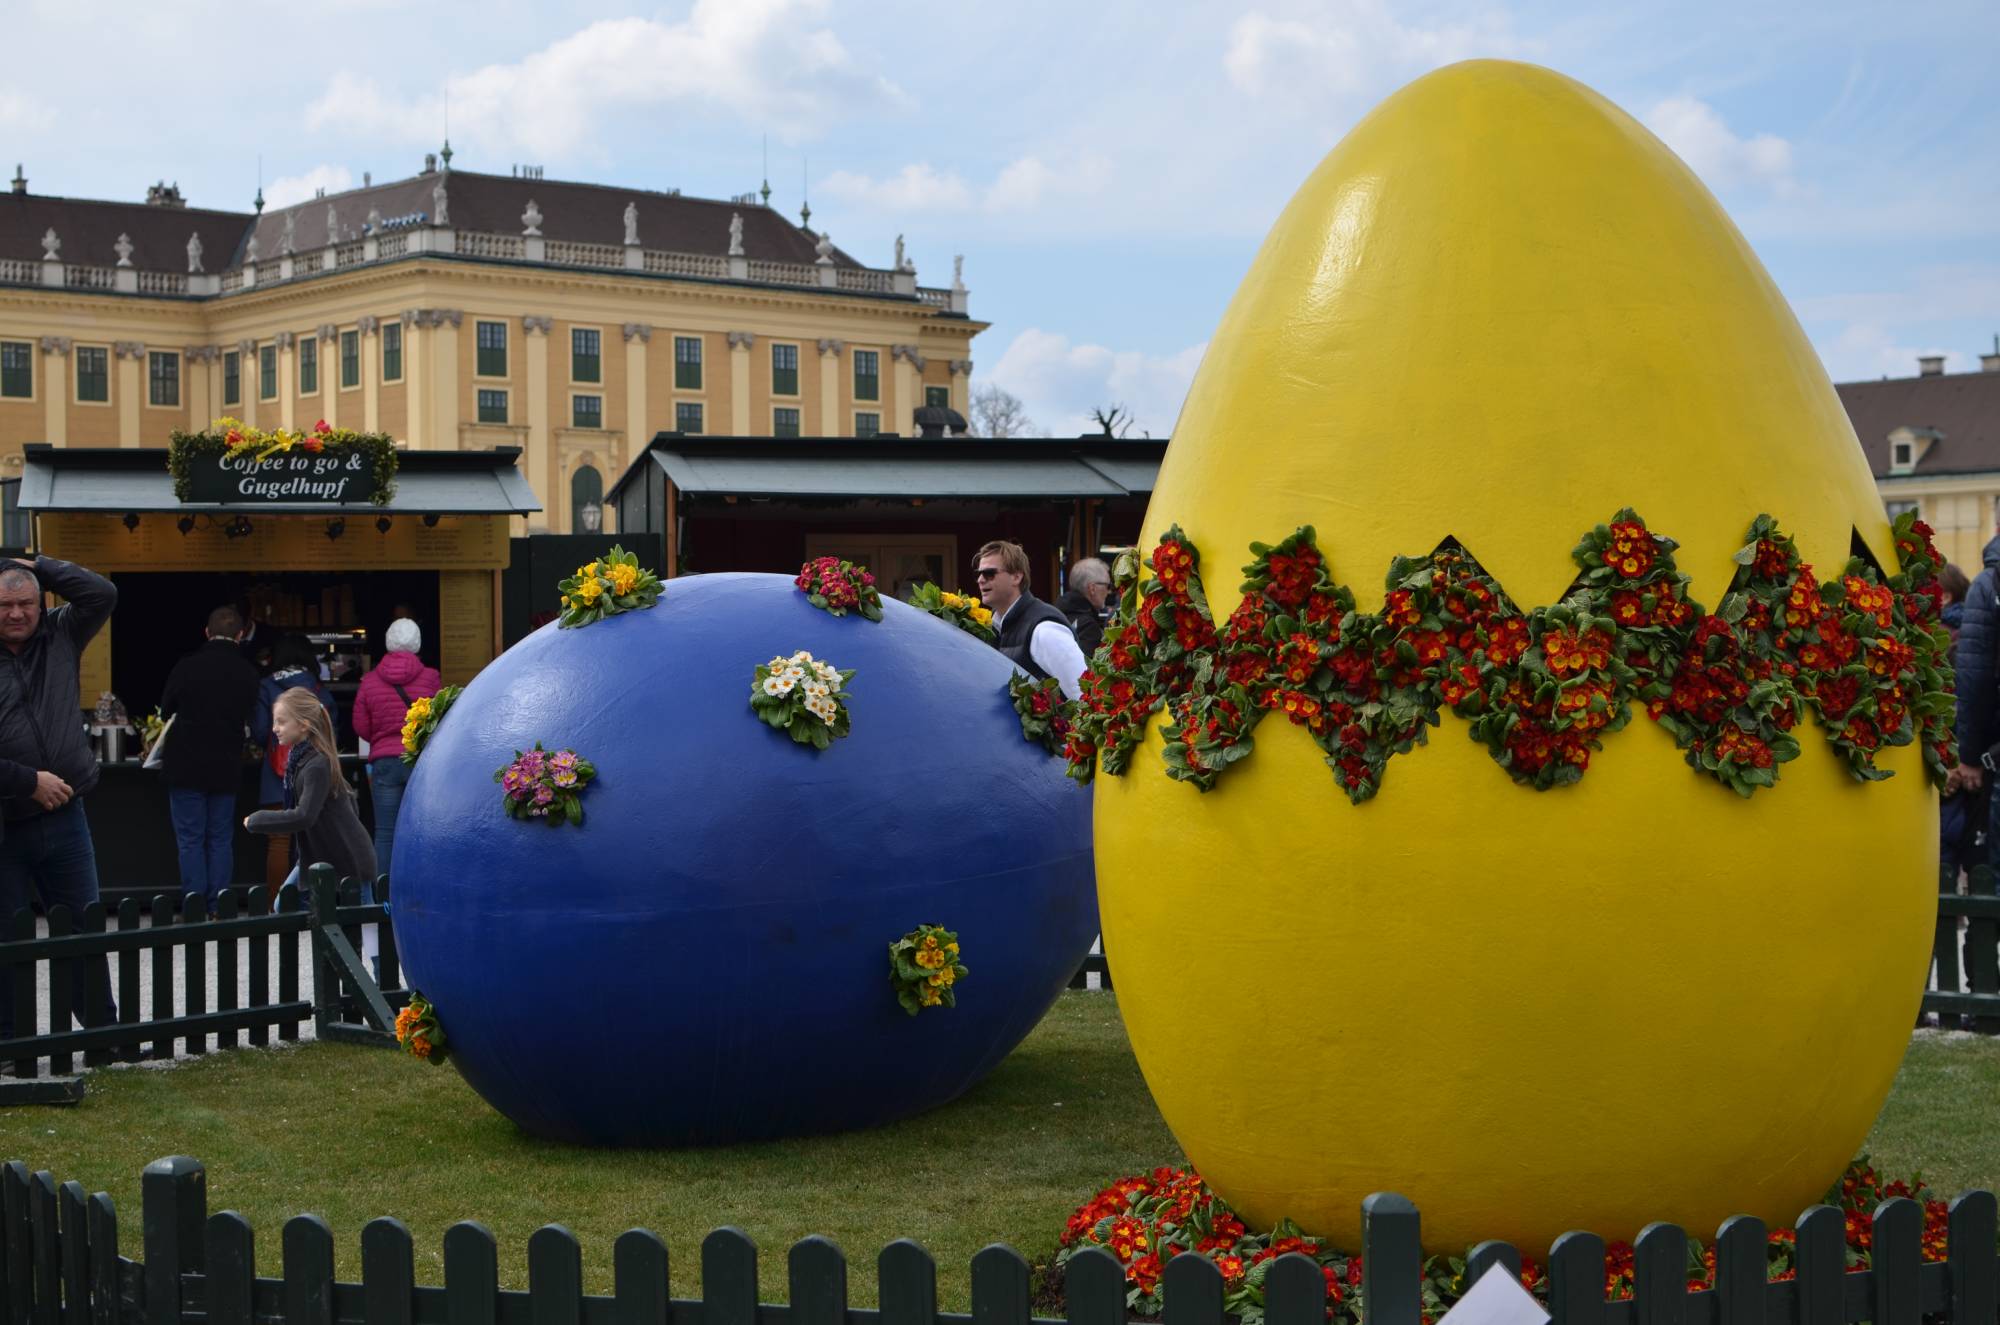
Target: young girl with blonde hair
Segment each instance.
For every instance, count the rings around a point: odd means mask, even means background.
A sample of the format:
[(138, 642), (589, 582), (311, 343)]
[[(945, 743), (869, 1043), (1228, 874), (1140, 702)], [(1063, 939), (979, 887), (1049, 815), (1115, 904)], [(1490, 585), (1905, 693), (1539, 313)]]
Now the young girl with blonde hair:
[(330, 863), (340, 879), (352, 878), (372, 883), (378, 870), (372, 843), (357, 813), (354, 793), (341, 775), (330, 718), (326, 710), (308, 686), (282, 690), (272, 705), (272, 737), (290, 749), (284, 780), (286, 809), (256, 811), (243, 821), (251, 832), (293, 834), (299, 859), (288, 882), (297, 878), (305, 866)]

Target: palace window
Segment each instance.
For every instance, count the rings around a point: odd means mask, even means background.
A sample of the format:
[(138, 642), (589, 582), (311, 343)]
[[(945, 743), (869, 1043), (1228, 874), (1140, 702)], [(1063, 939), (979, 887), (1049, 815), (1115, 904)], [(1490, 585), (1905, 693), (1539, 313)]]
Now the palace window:
[(858, 401), (876, 401), (880, 399), (879, 351), (857, 349), (853, 352), (854, 390), (854, 399)]
[(948, 387), (934, 386), (926, 386), (925, 391), (925, 403), (927, 407), (950, 408), (950, 391)]
[(578, 428), (589, 428), (594, 429), (603, 427), (603, 397), (596, 395), (579, 395), (572, 396), (572, 426)]
[(680, 390), (702, 390), (702, 340), (698, 337), (675, 336), (674, 345), (675, 369), (675, 389)]
[(794, 396), (799, 393), (798, 352), (797, 345), (773, 344), (771, 348), (772, 376), (771, 390), (774, 395)]
[(603, 510), (603, 486), (601, 473), (592, 465), (582, 464), (574, 471), (571, 481), (572, 533), (594, 533), (601, 530)]
[(76, 397), (79, 402), (103, 403), (108, 401), (108, 349), (102, 346), (92, 347), (78, 346), (73, 350), (76, 370)]
[(149, 352), (149, 403), (154, 406), (165, 407), (178, 407), (180, 403), (180, 357), (176, 352)]
[(504, 390), (479, 389), (477, 393), (477, 418), (480, 423), (504, 424), (508, 422), (508, 392)]
[(316, 394), (318, 390), (318, 380), (317, 337), (300, 337), (297, 342), (299, 389), (300, 396)]
[(507, 325), (502, 322), (479, 321), (476, 325), (476, 375), (484, 377), (504, 377), (508, 375), (507, 352)]
[(380, 325), (379, 332), (381, 341), (383, 381), (388, 382), (400, 382), (403, 376), (402, 359), (402, 324), (398, 322), (387, 322)]
[(601, 334), (597, 329), (574, 328), (572, 332), (572, 380), (578, 382), (597, 383), (601, 381)]
[(339, 337), (340, 369), (340, 384), (343, 390), (360, 386), (360, 372), (359, 331), (342, 331)]
[(675, 422), (676, 430), (684, 434), (697, 435), (704, 433), (703, 405), (698, 402), (675, 402)]
[(241, 354), (236, 351), (227, 351), (223, 356), (223, 403), (227, 406), (235, 406), (240, 404), (241, 396)]
[(33, 396), (33, 342), (0, 341), (0, 397), (26, 399)]
[(878, 436), (881, 430), (881, 415), (876, 412), (857, 412), (854, 417), (854, 437), (859, 438), (870, 438)]
[(799, 437), (801, 429), (801, 413), (799, 409), (781, 407), (773, 410), (773, 437)]
[(260, 400), (271, 400), (277, 398), (278, 388), (277, 351), (275, 345), (268, 344), (259, 347), (259, 382)]

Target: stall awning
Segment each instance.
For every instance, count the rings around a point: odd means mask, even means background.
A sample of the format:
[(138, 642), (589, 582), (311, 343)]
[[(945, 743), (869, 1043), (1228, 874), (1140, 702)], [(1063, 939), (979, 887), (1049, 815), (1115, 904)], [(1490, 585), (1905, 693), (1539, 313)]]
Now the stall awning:
[(177, 501), (163, 448), (60, 448), (33, 443), (24, 448), (24, 464), (18, 503), (22, 509), (39, 512), (239, 512), (252, 515), (407, 514), (527, 514), (542, 509), (515, 463), (519, 448), (453, 452), (407, 451), (399, 455), (395, 494), (388, 504), (266, 503), (240, 506)]
[(1058, 499), (1143, 497), (1151, 491), (1167, 443), (1150, 439), (839, 439), (699, 438), (662, 435), (612, 489), (612, 499), (649, 465), (657, 465), (682, 493), (783, 497), (875, 497), (945, 499)]

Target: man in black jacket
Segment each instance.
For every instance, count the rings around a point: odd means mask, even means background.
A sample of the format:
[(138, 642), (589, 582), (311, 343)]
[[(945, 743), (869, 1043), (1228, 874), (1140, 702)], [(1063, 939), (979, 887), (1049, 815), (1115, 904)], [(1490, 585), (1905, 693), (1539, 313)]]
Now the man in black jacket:
[(1029, 564), (1025, 549), (1010, 541), (996, 540), (981, 546), (974, 563), (976, 581), (983, 604), (993, 612), (994, 647), (1034, 678), (1056, 677), (1064, 697), (1074, 700), (1080, 695), (1079, 678), (1088, 665), (1063, 612), (1034, 596), (1027, 584)]
[[(112, 582), (79, 566), (48, 557), (0, 564), (0, 759), (36, 770), (35, 786), (0, 786), (0, 814), (6, 825), (0, 842), (0, 916), (12, 917), (38, 890), (45, 905), (81, 910), (99, 897), (95, 854), (81, 799), (98, 783), (98, 764), (83, 727), (79, 669), (82, 651), (110, 617), (118, 597)], [(92, 1002), (103, 1008), (106, 1021), (115, 1019), (106, 958), (77, 958), (81, 975), (91, 986), (75, 1015), (81, 1024)], [(0, 981), (0, 1040), (13, 1034), (11, 981)], [(46, 589), (66, 599), (63, 605), (44, 612), (42, 598)]]
[(1103, 610), (1112, 590), (1112, 573), (1103, 560), (1093, 557), (1080, 559), (1068, 569), (1066, 590), (1055, 605), (1062, 611), (1076, 638), (1079, 647), (1087, 659), (1101, 646), (1104, 632)]
[(246, 625), (234, 606), (221, 606), (209, 613), (203, 647), (180, 660), (168, 677), (160, 706), (162, 714), (174, 720), (160, 758), (167, 778), (183, 893), (202, 893), (212, 915), (222, 891), (233, 882), (233, 842), (246, 727), (258, 698), (259, 676), (237, 645)]

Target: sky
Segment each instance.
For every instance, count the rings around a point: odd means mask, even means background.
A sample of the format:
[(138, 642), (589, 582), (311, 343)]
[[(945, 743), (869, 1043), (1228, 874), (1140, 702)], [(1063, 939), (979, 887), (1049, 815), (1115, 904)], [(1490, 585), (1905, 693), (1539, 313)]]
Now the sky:
[(1652, 127), (1716, 193), (1787, 296), (1835, 381), (1912, 375), (1918, 354), (1945, 354), (1948, 371), (1973, 371), (2000, 331), (2000, 107), (1988, 75), (2000, 48), (2000, 4), (1688, 3), (1650, 6), (1287, 0), (971, 4), (961, 0), (685, 0), (652, 8), (491, 0), (476, 8), (350, 0), (271, 12), (248, 24), (236, 4), (96, 5), (9, 0), (7, 77), (0, 84), (0, 159), (23, 162), (33, 192), (137, 200), (156, 178), (178, 182), (191, 205), (246, 208), (261, 179), (269, 204), (413, 172), (449, 131), (456, 168), (504, 173), (520, 162), (561, 177), (727, 198), (771, 182), (773, 204), (794, 217), (804, 197), (816, 227), (868, 265), (887, 266), (900, 233), (925, 285), (949, 285), (952, 256), (963, 254), (972, 315), (993, 324), (974, 342), (975, 380), (1011, 390), (1047, 434), (1082, 432), (1094, 407), (1125, 405), (1140, 431), (1167, 436), (1211, 332), (1267, 230), (1312, 167), (1374, 103), (1423, 72), (1470, 56), (1524, 58), (1581, 79)]

